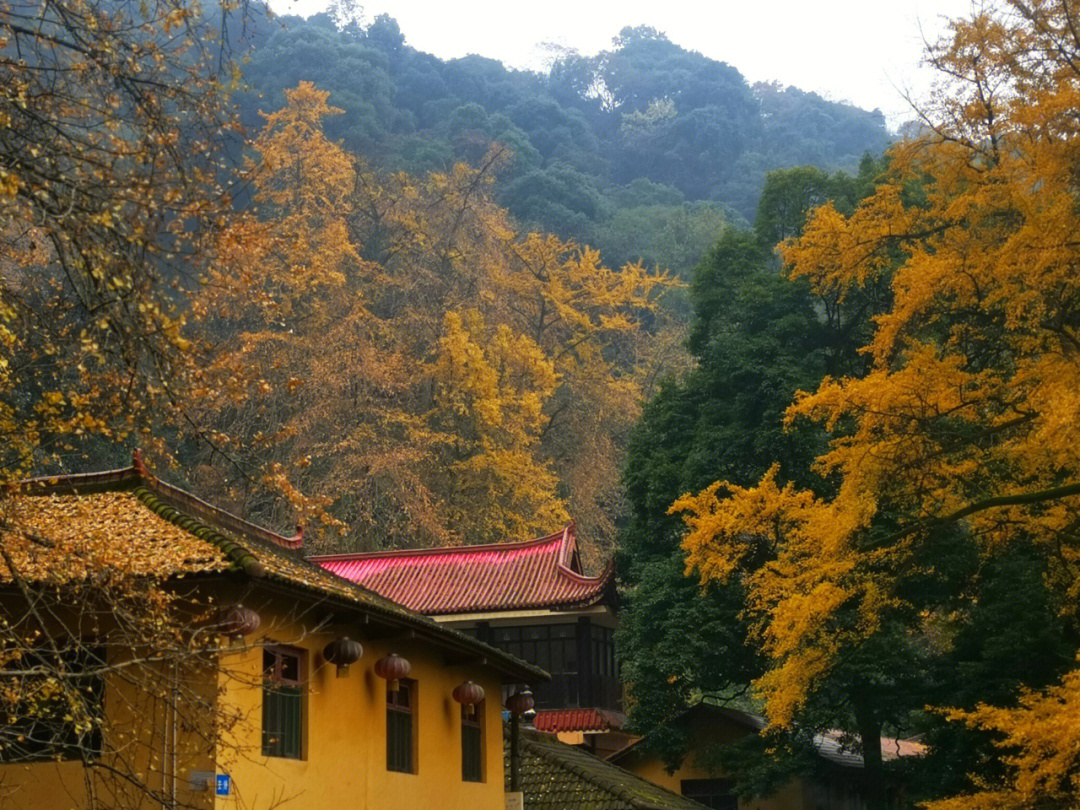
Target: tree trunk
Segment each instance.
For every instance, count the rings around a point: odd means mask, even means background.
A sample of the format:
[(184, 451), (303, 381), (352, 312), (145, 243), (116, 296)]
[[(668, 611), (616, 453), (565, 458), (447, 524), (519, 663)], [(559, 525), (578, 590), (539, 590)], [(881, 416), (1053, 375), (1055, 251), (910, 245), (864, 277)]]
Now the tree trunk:
[(863, 775), (863, 791), (868, 810), (886, 810), (886, 800), (881, 743), (881, 722), (865, 700), (857, 700), (855, 704), (855, 717), (862, 747), (862, 754), (864, 762)]

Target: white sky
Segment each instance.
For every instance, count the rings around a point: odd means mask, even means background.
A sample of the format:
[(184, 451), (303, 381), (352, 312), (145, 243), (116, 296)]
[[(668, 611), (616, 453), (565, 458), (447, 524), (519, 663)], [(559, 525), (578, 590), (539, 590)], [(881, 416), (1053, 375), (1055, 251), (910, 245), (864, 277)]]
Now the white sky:
[[(362, 4), (366, 21), (386, 12), (397, 20), (410, 46), (446, 59), (473, 53), (494, 58), (509, 66), (542, 69), (546, 61), (542, 43), (555, 43), (590, 55), (610, 47), (612, 38), (626, 25), (650, 25), (666, 33), (674, 43), (737, 67), (749, 81), (775, 81), (870, 109), (881, 108), (893, 126), (912, 117), (901, 93), (906, 87), (917, 97), (928, 93), (930, 71), (921, 65), (923, 35), (934, 41), (944, 28), (944, 18), (969, 15), (973, 0), (705, 0), (624, 0), (615, 3), (584, 0), (372, 0)], [(310, 14), (326, 8), (327, 0), (270, 0), (278, 13)]]

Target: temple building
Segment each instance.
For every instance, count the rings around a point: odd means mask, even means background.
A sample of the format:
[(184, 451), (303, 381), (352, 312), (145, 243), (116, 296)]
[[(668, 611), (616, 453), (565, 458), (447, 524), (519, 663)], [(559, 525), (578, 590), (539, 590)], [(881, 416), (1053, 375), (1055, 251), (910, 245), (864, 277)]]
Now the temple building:
[[(5, 563), (0, 564), (0, 619), (28, 639), (26, 651), (5, 651), (5, 688), (19, 687), (28, 697), (4, 703), (9, 718), (0, 730), (0, 805), (11, 810), (65, 810), (104, 803), (134, 809), (168, 807), (198, 810), (434, 807), (503, 810), (507, 801), (504, 783), (502, 686), (542, 683), (548, 676), (535, 666), (337, 576), (303, 559), (301, 533), (289, 538), (249, 523), (151, 475), (137, 456), (132, 467), (90, 474), (57, 476), (8, 485), (0, 531)], [(125, 610), (129, 602), (86, 601), (112, 598), (119, 571), (136, 596), (143, 581), (154, 589), (141, 604), (175, 603), (176, 626), (155, 636), (157, 624)], [(77, 713), (56, 698), (78, 691)]]
[(529, 662), (552, 674), (551, 681), (534, 686), (537, 714), (533, 725), (539, 730), (557, 734), (562, 741), (583, 746), (604, 757), (635, 739), (623, 733), (622, 692), (612, 638), (618, 622), (613, 564), (609, 564), (597, 577), (584, 575), (573, 523), (553, 534), (528, 541), (483, 545), (319, 556), (310, 558), (327, 570), (426, 615), (438, 622)]

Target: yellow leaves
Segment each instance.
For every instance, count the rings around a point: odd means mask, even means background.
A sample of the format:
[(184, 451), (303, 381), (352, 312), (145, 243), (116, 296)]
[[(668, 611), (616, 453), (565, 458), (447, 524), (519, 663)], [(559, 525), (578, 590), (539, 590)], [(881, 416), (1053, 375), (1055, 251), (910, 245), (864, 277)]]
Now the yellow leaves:
[(188, 17), (191, 16), (191, 12), (188, 8), (178, 7), (171, 10), (165, 17), (162, 24), (163, 30), (167, 33), (171, 33), (173, 29), (181, 26)]
[[(612, 538), (622, 440), (640, 408), (642, 378), (655, 371), (654, 336), (661, 329), (655, 297), (670, 280), (636, 265), (617, 271), (604, 267), (597, 252), (544, 234), (518, 235), (507, 214), (490, 200), (491, 184), (506, 152), (497, 146), (475, 168), (464, 164), (424, 177), (378, 173), (324, 138), (321, 121), (334, 112), (327, 94), (303, 82), (287, 93), (287, 107), (265, 116), (266, 125), (254, 143), (261, 157), (255, 168), (261, 221), (237, 216), (223, 233), (196, 307), (205, 341), (221, 347), (210, 366), (197, 372), (206, 411), (218, 415), (232, 445), (247, 448), (264, 463), (281, 464), (269, 486), (342, 498), (336, 508), (348, 517), (352, 541), (380, 544), (501, 540), (550, 531), (569, 511), (559, 489), (572, 493), (576, 517)], [(253, 377), (264, 381), (269, 391), (236, 382)], [(293, 462), (311, 456), (310, 468)]]
[(254, 143), (261, 156), (264, 171), (259, 174), (259, 192), (265, 199), (279, 206), (290, 205), (317, 215), (332, 218), (345, 212), (342, 208), (348, 195), (353, 189), (354, 168), (352, 159), (337, 145), (327, 140), (322, 131), (321, 122), (324, 117), (344, 112), (327, 104), (329, 92), (317, 90), (311, 82), (301, 82), (296, 88), (286, 91), (287, 105), (279, 111), (263, 115), (267, 123)]
[[(757, 684), (772, 722), (790, 723), (807, 697), (836, 664), (892, 620), (920, 638), (925, 649), (948, 649), (939, 614), (961, 613), (976, 585), (965, 583), (949, 596), (948, 611), (935, 604), (913, 622), (897, 597), (915, 571), (933, 569), (944, 537), (969, 541), (986, 558), (1021, 544), (1045, 555), (1046, 583), (1064, 612), (1071, 614), (1079, 596), (1080, 504), (1072, 486), (1080, 482), (1080, 213), (1076, 201), (1076, 168), (1080, 163), (1075, 72), (1060, 43), (1077, 46), (1071, 23), (1076, 4), (1051, 0), (1036, 4), (1008, 3), (1008, 14), (990, 11), (956, 27), (934, 57), (952, 76), (925, 137), (895, 147), (890, 177), (848, 217), (828, 205), (812, 214), (803, 235), (780, 250), (793, 278), (807, 278), (827, 309), (857, 293), (886, 307), (863, 348), (869, 366), (850, 377), (824, 379), (815, 391), (801, 393), (785, 414), (787, 428), (812, 419), (829, 431), (831, 442), (817, 463), (834, 495), (825, 501), (777, 484), (775, 467), (753, 488), (718, 483), (673, 505), (684, 517), (687, 567), (705, 583), (737, 581), (747, 591), (745, 616), (770, 663)], [(1080, 674), (1079, 670), (1045, 693), (1022, 692), (1018, 706), (949, 712), (950, 719), (995, 733), (1011, 774), (1000, 782), (983, 775), (979, 793), (930, 805), (936, 810), (1072, 806), (1080, 790)]]
[(442, 383), (443, 396), (457, 414), (464, 416), (473, 411), (479, 422), (490, 427), (498, 427), (502, 421), (502, 405), (499, 388), (498, 371), (488, 362), (480, 345), (475, 342), (470, 332), (482, 333), (483, 323), (481, 316), (475, 311), (470, 313), (470, 323), (468, 331), (463, 325), (461, 317), (456, 313), (447, 313), (445, 320), (445, 334), (440, 340), (440, 355), (436, 368), (436, 379)]
[(451, 471), (458, 496), (447, 504), (452, 525), (465, 527), (468, 514), (469, 534), (476, 542), (541, 533), (544, 521), (566, 516), (565, 507), (555, 493), (557, 479), (537, 452), (543, 424), (543, 408), (553, 394), (559, 378), (552, 363), (529, 337), (515, 334), (504, 324), (489, 330), (479, 312), (469, 310), (464, 317), (448, 312), (433, 375), (438, 387), (429, 421), (455, 450)]
[(791, 267), (792, 277), (808, 277), (815, 291), (822, 295), (843, 297), (852, 286), (864, 284), (889, 268), (891, 260), (888, 250), (896, 239), (903, 239), (915, 221), (915, 216), (906, 210), (901, 199), (902, 187), (892, 184), (884, 184), (877, 189), (850, 219), (843, 216), (829, 203), (815, 210), (810, 216), (802, 236), (797, 240), (790, 240), (781, 246), (780, 255)]
[[(6, 528), (0, 531), (0, 539), (23, 577), (58, 585), (81, 580), (92, 574), (120, 579), (130, 576), (164, 578), (183, 572), (222, 570), (227, 564), (217, 548), (173, 525), (148, 510), (131, 493), (112, 492), (87, 495), (14, 496), (5, 501)], [(0, 562), (0, 580), (10, 579), (10, 572)]]
[(440, 352), (435, 368), (435, 378), (440, 384), (439, 399), (458, 415), (471, 417), (476, 430), (502, 429), (512, 435), (514, 444), (523, 447), (535, 444), (543, 405), (554, 392), (558, 379), (553, 364), (530, 337), (515, 334), (504, 324), (489, 332), (480, 313), (474, 310), (467, 313), (464, 320), (456, 313), (446, 313), (444, 333), (439, 342)]
[(1080, 788), (1080, 671), (1075, 669), (1065, 675), (1060, 683), (1042, 692), (1022, 690), (1018, 705), (1006, 708), (982, 704), (970, 711), (952, 709), (942, 711), (951, 720), (978, 729), (995, 733), (995, 744), (1001, 751), (1010, 774), (999, 781), (980, 774), (973, 775), (975, 784), (980, 788), (976, 793), (923, 805), (929, 810), (960, 810), (964, 808), (993, 808), (1003, 810), (1023, 810), (1031, 807), (1072, 805)]
[[(860, 557), (851, 540), (864, 524), (851, 524), (842, 510), (788, 484), (781, 487), (775, 482), (780, 469), (774, 465), (756, 487), (745, 488), (719, 481), (696, 495), (683, 495), (668, 511), (683, 514), (688, 529), (683, 541), (688, 573), (697, 572), (703, 584), (727, 582), (737, 576), (748, 590), (745, 617), (749, 619), (754, 635), (774, 664), (754, 685), (765, 701), (770, 722), (787, 726), (819, 678), (832, 668), (835, 653), (844, 642), (855, 643), (876, 631), (882, 613), (897, 604), (871, 576), (859, 570)], [(854, 608), (856, 618), (840, 616)]]
[[(747, 489), (724, 482), (717, 482), (696, 495), (686, 494), (671, 506), (669, 513), (682, 513), (688, 529), (683, 541), (683, 547), (687, 554), (687, 572), (698, 571), (703, 584), (713, 581), (724, 583), (759, 546), (776, 547), (804, 523), (807, 511), (815, 507), (816, 501), (810, 493), (797, 491), (789, 484), (781, 488), (775, 483), (779, 468), (774, 465), (757, 487)], [(722, 490), (726, 497), (717, 497)]]
[[(18, 175), (4, 168), (0, 168), (0, 198), (6, 197), (13, 198), (18, 194), (20, 185)], [(0, 126), (4, 126), (1, 121)]]

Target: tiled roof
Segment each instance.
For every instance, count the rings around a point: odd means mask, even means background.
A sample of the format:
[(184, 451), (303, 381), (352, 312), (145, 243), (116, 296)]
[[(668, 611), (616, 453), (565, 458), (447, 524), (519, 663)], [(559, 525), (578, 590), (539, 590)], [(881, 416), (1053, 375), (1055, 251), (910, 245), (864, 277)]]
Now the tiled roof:
[[(577, 747), (561, 743), (552, 735), (522, 729), (520, 774), (525, 810), (702, 810), (703, 806), (641, 778)], [(507, 752), (508, 766), (505, 770), (509, 790), (509, 756)]]
[(575, 731), (604, 731), (623, 728), (626, 718), (622, 713), (596, 708), (561, 709), (537, 710), (533, 725), (539, 731), (553, 733)]
[[(843, 766), (860, 768), (864, 765), (862, 755), (851, 748), (853, 743), (840, 731), (828, 731), (815, 735), (814, 741), (815, 748), (822, 757)], [(924, 744), (910, 740), (903, 740), (882, 736), (880, 740), (883, 761), (895, 761), (904, 757), (915, 757), (924, 756), (928, 750)]]
[[(862, 768), (864, 764), (862, 755), (852, 748), (853, 742), (842, 731), (831, 730), (814, 734), (813, 745), (818, 755), (827, 761), (843, 767)], [(764, 730), (769, 722), (763, 717), (727, 707), (716, 706), (706, 702), (701, 702), (687, 710), (681, 717), (687, 717), (692, 713), (707, 711), (743, 726), (754, 733)], [(903, 757), (917, 757), (927, 754), (927, 747), (917, 741), (880, 737), (883, 761), (894, 761)], [(624, 757), (640, 749), (647, 738), (643, 738), (620, 750), (611, 757), (612, 761), (622, 761)]]
[[(449, 628), (305, 560), (297, 549), (302, 537), (287, 538), (243, 520), (153, 476), (137, 459), (132, 467), (97, 473), (46, 477), (7, 485), (9, 510), (6, 526), (0, 528), (0, 540), (20, 570), (39, 580), (56, 581), (84, 576), (86, 572), (105, 566), (140, 576), (172, 577), (193, 574), (230, 574), (248, 578), (257, 583), (277, 584), (353, 608), (390, 625), (408, 629), (442, 647), (472, 652), (515, 681), (543, 681), (550, 677), (544, 671), (513, 656)], [(12, 578), (6, 567), (0, 563), (0, 584)]]
[(438, 615), (524, 609), (567, 609), (597, 604), (613, 593), (613, 566), (609, 565), (599, 577), (588, 577), (582, 574), (573, 524), (554, 534), (531, 541), (457, 547), (319, 556), (310, 558), (326, 569), (427, 615)]

